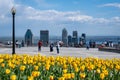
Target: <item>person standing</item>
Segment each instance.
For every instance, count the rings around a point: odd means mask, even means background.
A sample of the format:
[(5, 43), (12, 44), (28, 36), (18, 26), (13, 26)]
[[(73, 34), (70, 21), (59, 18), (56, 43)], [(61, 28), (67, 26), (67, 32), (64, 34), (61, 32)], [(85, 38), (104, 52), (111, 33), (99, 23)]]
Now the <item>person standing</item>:
[(43, 41), (39, 40), (38, 45), (38, 51), (41, 51), (42, 42)]
[(22, 47), (24, 47), (24, 43), (23, 39), (21, 43)]
[(90, 45), (86, 44), (86, 49), (89, 50), (89, 46)]
[(89, 47), (89, 43), (86, 43), (86, 49), (89, 50), (90, 46)]
[(53, 43), (51, 43), (50, 46), (50, 52), (53, 52)]
[(57, 54), (59, 54), (59, 48), (60, 46), (58, 42), (56, 45)]

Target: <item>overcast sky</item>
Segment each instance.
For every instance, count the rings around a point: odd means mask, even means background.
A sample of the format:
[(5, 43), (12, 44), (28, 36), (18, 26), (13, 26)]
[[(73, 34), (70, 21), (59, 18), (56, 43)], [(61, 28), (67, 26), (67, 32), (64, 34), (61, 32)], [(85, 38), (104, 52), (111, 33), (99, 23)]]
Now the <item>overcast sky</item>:
[(16, 8), (15, 23), (16, 36), (24, 36), (27, 29), (31, 29), (31, 32), (32, 30), (34, 36), (39, 36), (40, 34), (40, 30), (49, 30), (50, 34), (51, 35), (58, 36), (56, 35), (61, 36), (62, 34), (62, 29), (65, 28), (67, 29), (69, 35), (72, 35), (72, 31), (75, 30), (77, 30), (80, 36), (82, 33), (86, 33), (86, 35), (101, 36), (120, 36), (120, 0), (0, 0), (0, 37), (3, 36), (12, 36), (12, 19), (11, 8), (14, 6)]

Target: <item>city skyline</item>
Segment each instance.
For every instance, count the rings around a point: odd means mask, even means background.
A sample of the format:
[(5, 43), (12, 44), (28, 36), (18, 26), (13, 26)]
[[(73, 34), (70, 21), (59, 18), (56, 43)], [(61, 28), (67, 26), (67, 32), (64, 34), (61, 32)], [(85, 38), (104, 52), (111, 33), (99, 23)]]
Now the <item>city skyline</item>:
[(31, 1), (25, 0), (0, 0), (0, 37), (8, 36), (12, 36), (12, 19), (11, 8), (14, 6), (16, 9), (15, 26), (15, 30), (16, 36), (24, 36), (27, 29), (31, 29), (32, 33), (33, 31), (33, 36), (39, 36), (39, 31), (42, 30), (49, 30), (49, 34), (52, 36), (61, 36), (62, 34), (62, 30), (64, 27), (68, 31), (68, 35), (72, 35), (73, 30), (74, 31), (78, 31), (78, 35), (80, 35), (83, 33), (84, 33), (88, 36), (120, 36), (120, 12), (120, 1), (118, 0), (91, 0), (87, 1), (83, 0), (64, 0), (66, 1), (58, 0), (51, 0), (53, 1), (47, 0), (29, 0)]

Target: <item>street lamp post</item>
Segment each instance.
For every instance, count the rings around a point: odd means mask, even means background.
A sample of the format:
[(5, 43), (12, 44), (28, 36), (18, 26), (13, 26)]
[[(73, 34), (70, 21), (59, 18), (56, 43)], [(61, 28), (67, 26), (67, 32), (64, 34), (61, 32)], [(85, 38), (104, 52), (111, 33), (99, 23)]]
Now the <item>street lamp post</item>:
[(16, 9), (13, 7), (11, 10), (12, 15), (13, 19), (13, 26), (12, 39), (13, 42), (12, 47), (12, 54), (15, 54), (15, 17)]

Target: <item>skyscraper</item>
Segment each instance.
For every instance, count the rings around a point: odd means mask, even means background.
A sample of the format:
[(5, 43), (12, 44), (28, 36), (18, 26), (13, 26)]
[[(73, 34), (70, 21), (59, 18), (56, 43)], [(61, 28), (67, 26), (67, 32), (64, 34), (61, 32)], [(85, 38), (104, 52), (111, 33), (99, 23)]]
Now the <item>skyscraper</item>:
[(77, 45), (78, 43), (78, 35), (77, 31), (73, 31), (73, 36), (72, 41), (74, 45)]
[(83, 32), (81, 36), (82, 40), (84, 46), (86, 43), (86, 34), (84, 33)]
[(41, 30), (40, 33), (40, 40), (42, 41), (43, 45), (44, 46), (48, 46), (49, 38), (49, 31), (47, 30)]
[(68, 34), (66, 29), (64, 28), (62, 31), (62, 40), (64, 44), (64, 46), (67, 46), (67, 34)]
[(72, 36), (70, 34), (68, 37), (68, 46), (72, 46)]
[(83, 32), (79, 40), (80, 47), (81, 46), (82, 47), (86, 45), (86, 34), (84, 33)]
[(32, 46), (33, 42), (33, 35), (31, 30), (29, 29), (28, 28), (25, 34), (25, 44), (28, 46)]

